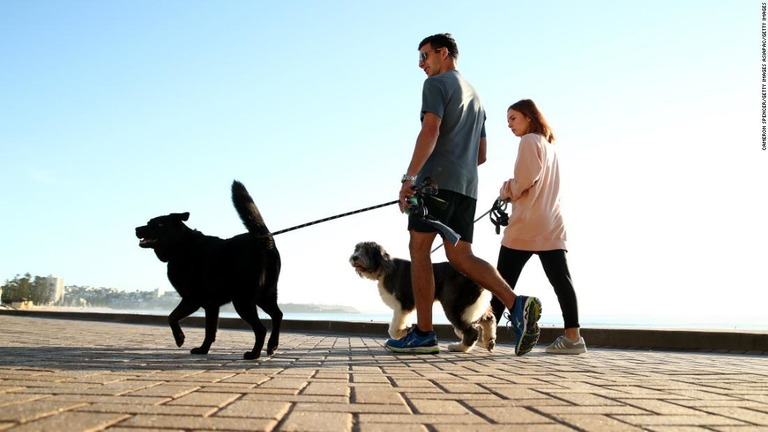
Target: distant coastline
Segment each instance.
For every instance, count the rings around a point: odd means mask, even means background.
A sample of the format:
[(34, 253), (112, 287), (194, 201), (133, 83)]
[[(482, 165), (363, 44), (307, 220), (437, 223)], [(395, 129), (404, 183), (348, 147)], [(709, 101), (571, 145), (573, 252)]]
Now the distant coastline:
[[(122, 307), (116, 308), (105, 306), (66, 306), (44, 305), (35, 305), (31, 304), (24, 307), (13, 307), (4, 304), (3, 307), (10, 309), (37, 310), (42, 311), (81, 312), (112, 313), (118, 312), (137, 313), (158, 313), (163, 314), (170, 313), (171, 308), (159, 306), (144, 307), (135, 309)], [(283, 313), (316, 314), (360, 314), (361, 312), (352, 306), (338, 305), (312, 304), (286, 303), (279, 305)], [(234, 313), (234, 309), (230, 303), (221, 307), (222, 313)]]

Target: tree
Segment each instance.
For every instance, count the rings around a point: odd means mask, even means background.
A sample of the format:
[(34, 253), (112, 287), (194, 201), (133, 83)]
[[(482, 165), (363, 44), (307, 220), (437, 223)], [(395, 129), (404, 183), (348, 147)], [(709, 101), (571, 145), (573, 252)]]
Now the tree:
[(30, 300), (39, 305), (48, 303), (53, 299), (54, 293), (54, 289), (48, 282), (48, 278), (39, 276), (32, 277), (28, 272), (22, 278), (18, 275), (12, 280), (8, 281), (2, 287), (2, 299), (0, 299), (3, 303), (9, 303)]
[(28, 272), (23, 278), (18, 275), (11, 281), (7, 281), (3, 288), (3, 292), (2, 301), (5, 303), (17, 302), (29, 298), (29, 288), (31, 276)]
[(35, 305), (42, 305), (51, 303), (54, 297), (54, 287), (51, 286), (47, 277), (35, 276), (34, 280), (31, 282), (29, 290), (30, 297), (29, 298)]

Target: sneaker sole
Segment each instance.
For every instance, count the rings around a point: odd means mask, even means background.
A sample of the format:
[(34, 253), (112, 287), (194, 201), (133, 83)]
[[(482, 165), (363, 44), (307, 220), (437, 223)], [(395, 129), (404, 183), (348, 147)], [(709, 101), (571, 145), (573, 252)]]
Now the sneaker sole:
[(530, 352), (537, 343), (540, 335), (540, 329), (538, 325), (538, 321), (540, 318), (542, 309), (540, 300), (535, 297), (528, 297), (523, 309), (524, 319), (523, 335), (518, 342), (515, 348), (515, 352), (517, 356), (521, 356)]
[(570, 349), (572, 350), (545, 350), (545, 352), (549, 354), (564, 355), (576, 355), (583, 354), (587, 352), (586, 350), (574, 349)]
[(424, 347), (402, 348), (396, 348), (385, 345), (385, 347), (388, 351), (396, 353), (415, 354), (437, 354), (440, 350), (439, 346)]
[(554, 348), (548, 347), (545, 350), (546, 353), (553, 354), (557, 354), (574, 355), (583, 354), (587, 352), (587, 347), (561, 348)]

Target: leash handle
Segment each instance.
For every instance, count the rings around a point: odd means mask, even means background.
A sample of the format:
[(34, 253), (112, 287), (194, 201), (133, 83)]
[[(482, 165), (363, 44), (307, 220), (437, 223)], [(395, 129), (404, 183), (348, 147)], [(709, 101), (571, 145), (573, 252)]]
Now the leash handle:
[(496, 234), (499, 235), (501, 226), (507, 226), (509, 223), (509, 216), (506, 211), (508, 201), (502, 201), (501, 199), (497, 198), (489, 212), (490, 213), (489, 217), (491, 221), (495, 227)]

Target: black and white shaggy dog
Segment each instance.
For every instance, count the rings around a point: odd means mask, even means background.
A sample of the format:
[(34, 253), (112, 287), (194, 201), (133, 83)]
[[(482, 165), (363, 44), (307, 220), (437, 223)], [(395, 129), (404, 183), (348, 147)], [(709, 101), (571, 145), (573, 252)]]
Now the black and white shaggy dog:
[[(447, 318), (452, 325), (461, 342), (448, 345), (451, 351), (468, 352), (480, 339), (480, 344), (491, 352), (496, 345), (496, 321), (490, 307), (491, 293), (457, 271), (447, 262), (433, 264), (435, 287), (435, 300), (440, 302)], [(411, 280), (411, 261), (392, 257), (376, 242), (361, 242), (356, 245), (349, 261), (359, 275), (378, 282), (379, 293), (384, 303), (393, 310), (393, 316), (388, 331), (391, 338), (399, 338), (407, 334), (407, 321), (415, 306)]]
[(167, 274), (170, 282), (181, 297), (181, 302), (169, 316), (169, 322), (176, 344), (180, 347), (184, 344), (185, 336), (178, 322), (201, 308), (205, 310), (205, 337), (202, 345), (191, 350), (191, 354), (207, 354), (215, 338), (218, 325), (219, 307), (231, 301), (238, 315), (252, 327), (255, 335), (255, 343), (252, 350), (244, 354), (244, 359), (255, 359), (259, 357), (265, 341), (267, 330), (260, 320), (257, 310), (257, 305), (270, 316), (272, 321), (272, 331), (267, 346), (267, 354), (272, 356), (278, 345), (280, 328), (283, 315), (277, 304), (277, 286), (281, 265), (280, 255), (259, 211), (246, 189), (240, 182), (234, 181), (232, 185), (232, 202), (248, 232), (226, 239), (206, 235), (185, 225), (190, 213), (176, 213), (155, 217), (135, 230), (141, 248), (152, 248), (160, 261), (167, 263)]

